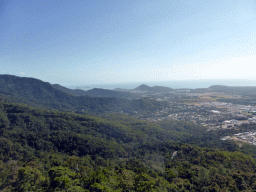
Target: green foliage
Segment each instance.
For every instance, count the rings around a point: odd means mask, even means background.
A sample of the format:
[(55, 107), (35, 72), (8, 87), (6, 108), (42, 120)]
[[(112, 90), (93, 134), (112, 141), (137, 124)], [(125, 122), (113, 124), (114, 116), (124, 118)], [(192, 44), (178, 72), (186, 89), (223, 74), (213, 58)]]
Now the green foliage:
[(172, 182), (174, 178), (178, 177), (177, 176), (174, 171), (170, 168), (166, 168), (166, 177), (169, 182)]
[(28, 166), (24, 167), (23, 167), (18, 170), (18, 177), (16, 182), (15, 183), (15, 191), (23, 192), (28, 191), (36, 191), (36, 190), (38, 186), (42, 186), (46, 179), (42, 175), (42, 174), (37, 168), (33, 168)]
[(50, 185), (50, 189), (57, 190), (59, 189), (63, 190), (63, 189), (65, 190), (72, 186), (75, 186), (80, 183), (78, 182), (80, 181), (76, 180), (76, 173), (65, 167), (60, 166), (58, 167), (54, 167), (49, 170), (48, 175), (49, 173)]
[(136, 175), (134, 179), (134, 190), (138, 192), (146, 192), (144, 191), (150, 192), (155, 191), (154, 189), (155, 181), (150, 178), (150, 176), (144, 173), (139, 173), (141, 174)]
[(7, 191), (100, 191), (159, 191), (163, 192), (172, 191), (256, 191), (255, 173), (256, 159), (252, 156), (255, 151), (252, 146), (245, 145), (241, 148), (236, 147), (235, 143), (219, 141), (219, 135), (227, 132), (205, 132), (204, 128), (191, 123), (174, 121), (165, 121), (158, 123), (151, 123), (125, 116), (110, 114), (100, 117), (44, 110), (25, 106), (1, 102), (0, 109), (0, 191)]
[(100, 114), (112, 112), (122, 112), (125, 114), (135, 115), (137, 111), (138, 112), (143, 115), (154, 114), (155, 111), (163, 109), (168, 106), (168, 102), (160, 102), (153, 100), (145, 98), (141, 99), (135, 99), (131, 100), (131, 98), (136, 98), (136, 96), (130, 93), (126, 93), (118, 92), (110, 90), (100, 90), (102, 89), (91, 90), (87, 92), (80, 90), (75, 90), (64, 88), (60, 86), (52, 85), (48, 83), (41, 81), (37, 79), (29, 78), (23, 78), (10, 75), (0, 75), (0, 91), (1, 89), (0, 97), (15, 103), (22, 103), (27, 104), (34, 107), (38, 107), (44, 109), (59, 110), (69, 112), (74, 111), (78, 113), (95, 114)]

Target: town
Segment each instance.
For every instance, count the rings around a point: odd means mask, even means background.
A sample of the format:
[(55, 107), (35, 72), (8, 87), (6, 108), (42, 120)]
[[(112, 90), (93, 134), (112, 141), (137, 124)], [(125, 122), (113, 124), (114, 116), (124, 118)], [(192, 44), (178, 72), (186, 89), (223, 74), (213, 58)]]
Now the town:
[[(208, 92), (196, 93), (192, 90), (186, 89), (181, 90), (174, 90), (170, 92), (166, 93), (157, 93), (144, 91), (138, 92), (134, 92), (142, 97), (147, 97), (151, 99), (158, 101), (168, 102), (169, 106), (163, 110), (157, 112), (153, 115), (143, 116), (137, 117), (152, 122), (162, 121), (168, 119), (183, 121), (189, 121), (206, 127), (207, 131), (211, 130), (230, 129), (234, 129), (238, 127), (243, 124), (256, 124), (256, 106), (252, 104), (253, 105), (234, 104), (236, 103), (218, 101), (221, 98), (231, 98), (242, 99), (242, 95), (232, 94), (232, 95), (220, 92)], [(256, 140), (255, 138), (256, 132), (246, 132), (242, 133), (238, 133), (234, 135), (221, 138), (221, 140), (231, 139), (256, 145)]]

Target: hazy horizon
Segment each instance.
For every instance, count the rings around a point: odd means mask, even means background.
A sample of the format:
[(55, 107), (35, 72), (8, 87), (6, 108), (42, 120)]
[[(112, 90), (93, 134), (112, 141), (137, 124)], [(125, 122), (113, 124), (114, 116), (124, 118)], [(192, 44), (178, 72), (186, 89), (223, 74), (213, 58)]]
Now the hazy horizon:
[[(149, 81), (127, 82), (107, 82), (99, 84), (100, 83), (85, 84), (81, 82), (78, 84), (68, 85), (56, 83), (54, 83), (37, 78), (33, 77), (28, 77), (16, 75), (13, 76), (17, 77), (34, 78), (47, 83), (54, 84), (58, 84), (65, 87), (73, 89), (77, 89), (87, 90), (95, 88), (110, 89), (122, 88), (123, 89), (132, 89), (144, 84), (151, 87), (155, 86), (159, 86), (168, 87), (175, 89), (183, 89), (185, 88), (190, 89), (203, 88), (207, 88), (213, 85), (220, 85), (234, 87), (246, 86), (250, 87), (251, 86), (256, 87), (256, 80), (242, 79), (209, 79), (187, 80), (182, 80), (160, 81)], [(11, 75), (13, 74), (0, 74), (1, 75)]]
[(256, 56), (255, 52), (256, 32), (256, 2), (252, 0), (227, 0), (205, 1), (201, 0), (143, 1), (97, 1), (37, 0), (33, 1), (27, 0), (22, 1), (18, 0), (0, 2), (0, 74), (9, 74), (40, 79), (47, 82), (68, 86), (82, 84), (103, 84), (163, 81), (212, 80), (233, 79), (256, 80), (253, 69), (255, 65)]
[(67, 85), (62, 85), (68, 88), (75, 89), (79, 88), (77, 89), (87, 90), (95, 88), (110, 89), (122, 88), (123, 89), (132, 89), (144, 84), (151, 87), (155, 86), (159, 86), (168, 87), (175, 89), (183, 89), (185, 88), (190, 89), (203, 88), (207, 88), (213, 85), (218, 85), (234, 87), (247, 86), (256, 86), (256, 80), (250, 80), (250, 81), (243, 79), (234, 79), (228, 80), (222, 79), (224, 80), (216, 79), (205, 79), (201, 80), (184, 80), (164, 81), (156, 81), (142, 82), (122, 83), (115, 83), (95, 84), (91, 84)]

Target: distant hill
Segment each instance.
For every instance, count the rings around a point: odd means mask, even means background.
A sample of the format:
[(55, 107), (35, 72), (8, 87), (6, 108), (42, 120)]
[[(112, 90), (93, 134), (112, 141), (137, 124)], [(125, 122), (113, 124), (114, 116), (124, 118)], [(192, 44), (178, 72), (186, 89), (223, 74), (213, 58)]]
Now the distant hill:
[(80, 89), (70, 89), (65, 87), (58, 84), (53, 84), (52, 86), (56, 89), (57, 89), (64, 92), (74, 96), (83, 96), (85, 95), (85, 91)]
[(125, 98), (129, 98), (131, 99), (138, 98), (138, 97), (131, 93), (115, 91), (106, 89), (95, 88), (87, 91), (85, 91), (85, 93), (86, 95), (96, 97), (108, 97)]
[(138, 87), (132, 90), (137, 91), (141, 91), (156, 92), (169, 92), (174, 90), (171, 88), (160, 86), (156, 86), (150, 87), (144, 84), (143, 84)]
[(122, 92), (105, 89), (96, 88), (86, 91), (79, 89), (70, 89), (57, 84), (54, 84), (53, 87), (59, 90), (74, 96), (83, 96), (100, 97), (110, 97), (123, 98), (134, 99), (139, 97), (131, 93)]
[(133, 89), (135, 91), (150, 91), (150, 87), (144, 84), (143, 84), (139, 86), (138, 87)]
[(207, 88), (201, 88), (190, 90), (193, 92), (221, 92), (231, 94), (248, 95), (256, 94), (256, 87), (254, 86), (233, 86), (217, 85), (213, 85)]
[(190, 89), (191, 92), (201, 93), (206, 92), (227, 92), (225, 91), (229, 90), (230, 87), (221, 85), (213, 85), (207, 88), (202, 88)]
[(160, 86), (153, 86), (151, 89), (155, 92), (166, 92), (173, 91), (173, 89), (168, 87)]
[[(166, 106), (166, 103), (146, 99), (130, 100), (129, 99), (113, 97), (114, 96), (123, 96), (122, 93), (117, 92), (109, 90), (104, 90), (96, 89), (89, 91), (72, 90), (58, 85), (51, 85), (51, 84), (37, 79), (24, 77), (20, 77), (9, 75), (0, 75), (0, 95), (2, 95), (2, 98), (7, 98), (13, 102), (25, 103), (29, 105), (48, 109), (52, 109), (74, 111), (82, 111), (95, 114), (110, 112), (121, 112), (131, 114), (135, 112), (144, 113), (151, 113)], [(76, 96), (80, 94), (84, 94), (86, 96)], [(93, 95), (97, 95), (97, 97), (93, 97)]]

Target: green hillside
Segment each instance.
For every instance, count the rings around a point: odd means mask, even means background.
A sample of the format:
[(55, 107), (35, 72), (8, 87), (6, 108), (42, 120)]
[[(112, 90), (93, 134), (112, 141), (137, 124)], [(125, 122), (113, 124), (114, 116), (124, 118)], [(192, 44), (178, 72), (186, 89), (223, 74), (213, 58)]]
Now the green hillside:
[(104, 113), (112, 113), (112, 112), (128, 114), (133, 115), (138, 113), (141, 115), (150, 115), (157, 111), (167, 107), (169, 103), (165, 102), (159, 102), (151, 99), (143, 98), (145, 99), (126, 99), (126, 94), (128, 98), (130, 98), (133, 96), (129, 93), (122, 93), (109, 90), (103, 90), (97, 89), (86, 92), (81, 90), (79, 91), (75, 90), (71, 90), (66, 88), (50, 84), (37, 79), (31, 78), (20, 77), (9, 75), (0, 75), (0, 97), (5, 99), (5, 100), (17, 103), (24, 103), (28, 105), (45, 109), (51, 109), (63, 111), (74, 111), (78, 113), (88, 114), (92, 114), (96, 115)]
[[(247, 148), (242, 148), (237, 151), (230, 152), (225, 150), (227, 145), (223, 143), (219, 148), (204, 148), (205, 144), (210, 146), (214, 143), (221, 143), (216, 137), (211, 134), (206, 133), (204, 128), (191, 123), (171, 121), (166, 121), (159, 123), (151, 123), (126, 116), (111, 114), (100, 117), (90, 116), (46, 110), (1, 101), (0, 108), (0, 191), (7, 191), (243, 191), (248, 190), (252, 192), (255, 188), (255, 173), (256, 159), (247, 154), (254, 153)], [(236, 144), (228, 143), (234, 146)]]

